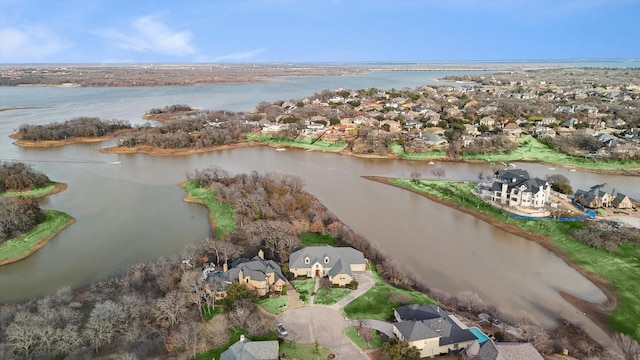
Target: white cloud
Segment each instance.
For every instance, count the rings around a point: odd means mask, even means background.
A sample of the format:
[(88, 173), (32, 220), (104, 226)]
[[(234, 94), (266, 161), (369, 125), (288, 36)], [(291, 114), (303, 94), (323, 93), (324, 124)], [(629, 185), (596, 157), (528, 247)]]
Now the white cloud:
[(0, 28), (0, 62), (5, 63), (14, 62), (18, 63), (39, 62), (51, 61), (50, 57), (70, 47), (71, 46), (59, 38), (56, 34), (46, 27), (40, 26), (30, 26), (27, 28), (22, 28), (10, 27)]
[(96, 31), (95, 34), (113, 42), (115, 46), (140, 52), (152, 52), (178, 56), (192, 54), (195, 50), (191, 43), (192, 34), (188, 31), (174, 31), (160, 21), (154, 16), (144, 16), (134, 20), (132, 24), (132, 29), (126, 33), (112, 29), (104, 29)]

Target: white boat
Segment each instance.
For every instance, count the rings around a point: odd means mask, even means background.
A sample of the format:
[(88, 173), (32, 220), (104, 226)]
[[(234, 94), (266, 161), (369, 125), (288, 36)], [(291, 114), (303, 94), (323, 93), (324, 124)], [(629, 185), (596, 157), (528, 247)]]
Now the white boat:
[(570, 172), (574, 172), (577, 170), (575, 169), (569, 169)]
[(547, 168), (550, 170), (556, 170), (556, 168), (552, 167)]
[(279, 151), (284, 151), (287, 149), (285, 148), (277, 148), (274, 150)]
[(429, 161), (428, 163), (429, 165), (433, 165), (435, 163), (433, 161)]

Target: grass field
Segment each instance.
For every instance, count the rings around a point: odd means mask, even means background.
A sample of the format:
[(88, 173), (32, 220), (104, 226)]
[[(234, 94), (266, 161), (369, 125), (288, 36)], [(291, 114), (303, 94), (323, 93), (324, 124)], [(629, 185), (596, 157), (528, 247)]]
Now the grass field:
[(370, 319), (387, 320), (392, 317), (393, 309), (403, 304), (402, 303), (390, 301), (390, 295), (395, 294), (407, 295), (411, 299), (411, 303), (426, 304), (436, 303), (424, 293), (396, 288), (384, 282), (375, 269), (375, 265), (371, 264), (372, 271), (375, 279), (375, 286), (360, 296), (343, 308), (343, 311), (348, 318), (355, 319)]
[(465, 154), (462, 156), (464, 160), (481, 160), (491, 162), (502, 162), (519, 161), (523, 160), (541, 162), (549, 164), (560, 165), (595, 170), (613, 170), (637, 168), (639, 163), (635, 160), (596, 159), (570, 155), (558, 152), (529, 135), (526, 135), (521, 138), (517, 149), (510, 152), (479, 154)]
[(205, 205), (209, 210), (211, 216), (215, 223), (215, 227), (214, 232), (217, 237), (221, 237), (235, 231), (236, 225), (234, 218), (235, 209), (229, 205), (218, 201), (213, 190), (204, 188), (196, 181), (188, 181), (181, 184), (181, 185), (191, 197)]
[(326, 234), (317, 233), (309, 232), (300, 234), (299, 238), (301, 242), (304, 246), (309, 246), (324, 245), (335, 246), (336, 242), (336, 239), (330, 235)]
[(326, 360), (331, 353), (329, 349), (321, 345), (309, 344), (299, 344), (289, 341), (285, 341), (280, 344), (279, 355), (284, 358), (291, 359), (318, 360)]
[(264, 309), (273, 314), (278, 315), (287, 310), (288, 310), (289, 306), (288, 299), (286, 295), (282, 295), (275, 297), (271, 297), (258, 301), (258, 305), (262, 306)]
[(314, 288), (315, 284), (315, 279), (307, 279), (305, 280), (293, 280), (290, 282), (297, 292), (301, 302), (305, 304), (309, 304), (309, 299)]
[(331, 288), (329, 289), (319, 289), (316, 294), (314, 301), (314, 304), (325, 305), (331, 305), (337, 302), (345, 297), (353, 291), (349, 289), (339, 288)]
[(45, 210), (45, 221), (39, 224), (32, 230), (17, 237), (0, 244), (0, 263), (5, 262), (11, 262), (12, 259), (19, 259), (28, 255), (32, 250), (35, 247), (43, 241), (54, 236), (72, 221), (72, 217), (66, 213), (54, 210)]
[(440, 181), (415, 181), (407, 179), (394, 179), (392, 182), (407, 188), (437, 196), (473, 210), (487, 214), (496, 220), (516, 225), (524, 230), (545, 235), (552, 239), (553, 243), (575, 263), (600, 275), (609, 281), (615, 288), (619, 297), (618, 307), (610, 314), (610, 323), (613, 329), (631, 335), (640, 341), (640, 247), (627, 243), (623, 244), (615, 251), (610, 252), (606, 250), (594, 248), (575, 239), (569, 235), (570, 230), (586, 226), (581, 222), (567, 222), (551, 220), (527, 220), (514, 218), (504, 214), (470, 193), (475, 185), (471, 183), (460, 183)]
[(381, 340), (378, 332), (374, 330), (371, 343), (367, 344), (367, 343), (364, 339), (359, 333), (355, 327), (350, 326), (345, 329), (345, 335), (361, 349), (363, 350), (375, 348), (378, 348), (382, 346), (382, 340)]
[(321, 151), (338, 152), (344, 149), (347, 144), (343, 141), (331, 142), (333, 141), (316, 140), (316, 138), (308, 137), (299, 137), (294, 140), (263, 135), (251, 134), (247, 136), (247, 141), (254, 141), (271, 144), (292, 147)]
[(41, 186), (28, 191), (18, 192), (8, 192), (0, 193), (0, 196), (12, 197), (16, 197), (20, 196), (25, 197), (35, 197), (37, 198), (44, 197), (50, 194), (55, 191), (56, 183), (52, 182), (49, 182)]

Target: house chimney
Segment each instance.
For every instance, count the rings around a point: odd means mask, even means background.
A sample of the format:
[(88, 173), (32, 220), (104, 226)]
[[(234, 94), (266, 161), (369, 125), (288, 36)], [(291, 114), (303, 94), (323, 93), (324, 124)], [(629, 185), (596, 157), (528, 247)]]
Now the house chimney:
[(264, 260), (264, 253), (262, 249), (260, 249), (258, 253), (258, 257), (263, 260)]
[(223, 272), (227, 272), (228, 270), (228, 265), (226, 261), (223, 265)]

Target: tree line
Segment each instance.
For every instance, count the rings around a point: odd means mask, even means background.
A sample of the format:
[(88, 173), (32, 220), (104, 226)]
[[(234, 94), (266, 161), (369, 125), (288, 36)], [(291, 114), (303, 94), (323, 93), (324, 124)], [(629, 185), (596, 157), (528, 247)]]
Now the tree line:
[(37, 225), (45, 220), (45, 216), (38, 203), (35, 199), (22, 197), (0, 197), (0, 243), (7, 241), (33, 229)]
[(21, 162), (2, 162), (0, 165), (0, 193), (8, 191), (26, 191), (47, 184), (50, 180), (46, 175)]
[(21, 125), (18, 131), (18, 135), (21, 140), (31, 141), (64, 140), (76, 137), (99, 137), (112, 135), (120, 130), (133, 128), (127, 121), (119, 120), (105, 120), (95, 117), (79, 117), (65, 121), (61, 123), (57, 122), (43, 125)]

